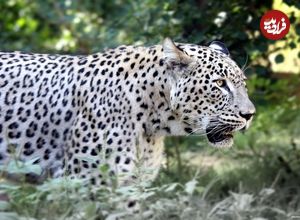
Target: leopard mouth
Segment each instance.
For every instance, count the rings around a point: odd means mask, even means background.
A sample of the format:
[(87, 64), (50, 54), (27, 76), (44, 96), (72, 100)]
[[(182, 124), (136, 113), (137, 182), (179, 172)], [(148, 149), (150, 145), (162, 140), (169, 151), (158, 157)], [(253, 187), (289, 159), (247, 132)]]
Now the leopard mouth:
[(233, 141), (233, 130), (235, 129), (225, 124), (217, 124), (219, 125), (209, 126), (206, 129), (206, 133), (208, 141), (214, 146), (221, 147), (229, 147), (232, 145)]

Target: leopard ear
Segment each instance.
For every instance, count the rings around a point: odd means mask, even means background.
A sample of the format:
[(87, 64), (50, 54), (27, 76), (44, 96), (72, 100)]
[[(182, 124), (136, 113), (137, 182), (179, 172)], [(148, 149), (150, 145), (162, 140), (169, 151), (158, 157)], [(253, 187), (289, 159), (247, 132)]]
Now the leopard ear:
[(212, 41), (209, 45), (209, 47), (224, 54), (228, 56), (230, 56), (229, 50), (227, 48), (225, 44), (219, 41)]
[(185, 67), (192, 62), (192, 58), (186, 54), (176, 46), (174, 42), (169, 38), (165, 38), (162, 45), (166, 63), (167, 63), (168, 67), (173, 68), (179, 67), (181, 68)]

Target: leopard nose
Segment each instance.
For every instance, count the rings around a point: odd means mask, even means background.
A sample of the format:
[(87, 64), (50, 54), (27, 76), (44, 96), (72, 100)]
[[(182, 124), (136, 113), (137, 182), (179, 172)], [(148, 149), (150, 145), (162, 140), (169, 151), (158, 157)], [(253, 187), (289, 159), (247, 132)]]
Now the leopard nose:
[(248, 121), (249, 120), (251, 119), (255, 112), (240, 112), (239, 115)]

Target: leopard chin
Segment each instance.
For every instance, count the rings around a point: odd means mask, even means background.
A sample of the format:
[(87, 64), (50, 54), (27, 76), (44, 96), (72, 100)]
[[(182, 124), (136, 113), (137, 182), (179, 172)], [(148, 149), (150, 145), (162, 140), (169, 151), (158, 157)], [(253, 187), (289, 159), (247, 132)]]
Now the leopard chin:
[(213, 142), (209, 141), (210, 145), (216, 148), (228, 148), (232, 147), (234, 140), (233, 142), (233, 137), (229, 137), (231, 138), (222, 139), (224, 140), (217, 142)]

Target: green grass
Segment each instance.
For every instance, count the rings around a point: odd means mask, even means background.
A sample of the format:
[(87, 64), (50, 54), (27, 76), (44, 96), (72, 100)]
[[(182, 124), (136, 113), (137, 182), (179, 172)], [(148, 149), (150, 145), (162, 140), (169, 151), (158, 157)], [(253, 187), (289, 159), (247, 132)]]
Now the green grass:
[[(7, 193), (9, 197), (9, 202), (0, 202), (0, 219), (102, 219), (115, 216), (123, 217), (125, 219), (142, 219), (146, 216), (151, 215), (151, 219), (242, 219), (287, 219), (297, 215), (296, 210), (285, 210), (280, 208), (278, 202), (278, 192), (271, 188), (264, 188), (257, 194), (242, 192), (229, 192), (228, 196), (216, 201), (209, 195), (212, 186), (218, 182), (209, 184), (204, 187), (200, 186), (195, 179), (183, 184), (175, 183), (165, 184), (158, 187), (148, 187), (141, 183), (135, 186), (126, 187), (122, 187), (114, 189), (105, 187), (96, 190), (91, 194), (92, 189), (84, 184), (79, 180), (71, 180), (65, 178), (50, 180), (39, 186), (35, 186), (26, 184), (18, 185), (12, 185), (4, 182), (0, 185), (1, 191)], [(139, 212), (134, 214), (121, 205), (129, 200), (136, 200), (139, 205)]]
[[(189, 181), (184, 183), (172, 182), (172, 175), (166, 178), (170, 174), (163, 170), (155, 183), (151, 185), (138, 178), (135, 185), (123, 187), (103, 187), (96, 189), (80, 180), (72, 180), (66, 177), (55, 179), (50, 179), (40, 185), (34, 185), (23, 182), (13, 183), (3, 180), (0, 184), (0, 192), (7, 195), (9, 200), (0, 202), (0, 220), (27, 219), (83, 219), (110, 219), (117, 216), (123, 219), (179, 219), (220, 220), (253, 219), (259, 220), (266, 219), (278, 220), (289, 219), (300, 214), (299, 192), (288, 193), (288, 187), (282, 188), (278, 187), (276, 183), (251, 191), (244, 188), (243, 184), (250, 180), (252, 176), (247, 176), (247, 172), (234, 169), (235, 172), (225, 171), (221, 174), (214, 173), (211, 169), (198, 173)], [(138, 212), (134, 213), (126, 207), (127, 201), (137, 201)], [(239, 185), (236, 190), (232, 190), (237, 181)], [(28, 170), (31, 166), (26, 164)], [(24, 169), (24, 165), (20, 169)]]

